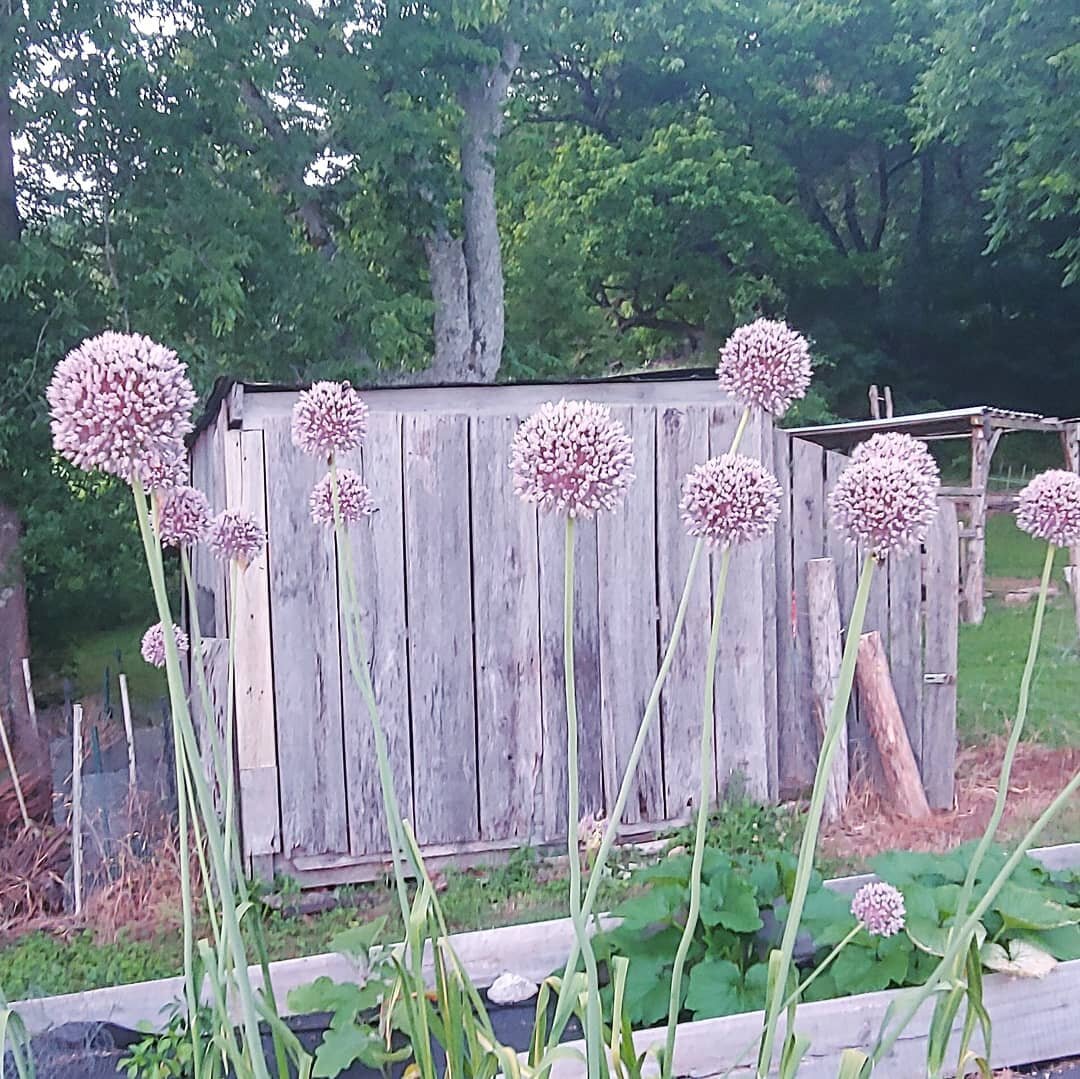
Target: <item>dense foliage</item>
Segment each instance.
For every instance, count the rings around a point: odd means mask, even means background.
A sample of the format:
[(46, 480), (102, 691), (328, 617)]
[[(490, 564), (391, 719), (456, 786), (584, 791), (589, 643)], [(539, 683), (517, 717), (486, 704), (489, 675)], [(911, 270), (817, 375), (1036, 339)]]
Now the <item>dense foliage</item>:
[[(795, 871), (795, 856), (781, 850), (732, 857), (714, 847), (706, 850), (701, 918), (695, 937), (683, 1003), (685, 1017), (700, 1019), (763, 1008), (765, 1000), (768, 954), (781, 929)], [(942, 954), (972, 851), (970, 846), (945, 854), (898, 852), (881, 855), (871, 864), (880, 877), (902, 890), (907, 910), (907, 928), (895, 937), (881, 938), (860, 930), (808, 989), (805, 999), (814, 1000), (924, 983)], [(635, 873), (631, 883), (644, 890), (613, 910), (623, 919), (620, 926), (604, 935), (599, 954), (630, 959), (625, 1004), (634, 1027), (656, 1025), (667, 1013), (674, 950), (685, 917), (690, 869), (690, 856), (681, 853)], [(1027, 858), (996, 899), (984, 921), (983, 964), (989, 969), (1023, 973), (1020, 945), (1030, 945), (1059, 961), (1080, 958), (1080, 877), (1075, 873), (1050, 873)], [(856, 926), (848, 897), (826, 888), (816, 875), (800, 926), (807, 936), (801, 964), (803, 978)], [(977, 878), (983, 890), (999, 871), (1007, 855), (999, 849), (985, 860)]]
[(1059, 412), (1076, 412), (1077, 305), (1069, 302), (1078, 267), (1077, 14), (1065, 0), (845, 0), (718, 5), (706, 0), (538, 3), (435, 0), (421, 8), (291, 0), (237, 6), (202, 0), (166, 6), (143, 0), (103, 4), (23, 0), (0, 13), (0, 497), (22, 510), (38, 642), (128, 616), (136, 607), (133, 538), (108, 484), (79, 489), (79, 512), (67, 496), (73, 479), (50, 460), (40, 394), (53, 363), (84, 335), (106, 326), (138, 328), (179, 348), (204, 392), (218, 374), (298, 380), (320, 374), (371, 380), (427, 369), (437, 377), (545, 377), (666, 363), (703, 364), (735, 323), (754, 313), (785, 314), (813, 336), (824, 374), (810, 411), (863, 415), (867, 382), (891, 382), (902, 404), (982, 400)]

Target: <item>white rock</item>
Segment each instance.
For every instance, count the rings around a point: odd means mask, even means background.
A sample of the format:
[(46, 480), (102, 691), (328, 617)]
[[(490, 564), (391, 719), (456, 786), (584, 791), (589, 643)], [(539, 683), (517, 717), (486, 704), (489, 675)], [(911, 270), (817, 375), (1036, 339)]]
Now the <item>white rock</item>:
[(538, 993), (538, 984), (511, 972), (505, 972), (496, 978), (487, 991), (487, 996), (492, 1003), (502, 1005), (519, 1003), (530, 999)]

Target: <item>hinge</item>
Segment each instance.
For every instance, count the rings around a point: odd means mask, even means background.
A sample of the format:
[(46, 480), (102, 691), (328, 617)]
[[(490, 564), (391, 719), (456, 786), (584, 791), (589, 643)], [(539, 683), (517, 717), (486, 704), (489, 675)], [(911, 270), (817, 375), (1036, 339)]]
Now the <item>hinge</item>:
[(954, 684), (956, 675), (947, 673), (926, 673), (923, 677), (924, 684), (941, 685)]

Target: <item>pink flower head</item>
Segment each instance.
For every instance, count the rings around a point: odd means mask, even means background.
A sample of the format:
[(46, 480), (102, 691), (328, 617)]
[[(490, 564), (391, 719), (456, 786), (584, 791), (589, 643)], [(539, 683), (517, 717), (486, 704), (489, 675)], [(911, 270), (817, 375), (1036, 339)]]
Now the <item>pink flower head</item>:
[(758, 461), (743, 455), (724, 454), (697, 466), (685, 479), (680, 506), (689, 535), (705, 538), (711, 544), (731, 546), (757, 539), (770, 533), (779, 515), (781, 488), (775, 477)]
[(871, 438), (855, 447), (851, 455), (851, 462), (858, 463), (874, 458), (899, 460), (907, 463), (936, 484), (939, 480), (939, 469), (926, 444), (910, 435), (898, 432), (875, 433)]
[(895, 459), (875, 457), (850, 465), (841, 473), (828, 500), (834, 524), (850, 542), (861, 545), (880, 561), (890, 553), (902, 553), (917, 547), (922, 543), (937, 512), (937, 483), (909, 463)]
[(177, 486), (164, 492), (160, 501), (157, 518), (157, 532), (160, 543), (165, 547), (189, 546), (199, 542), (209, 523), (210, 511), (206, 496), (199, 490), (190, 486)]
[(1033, 536), (1061, 548), (1080, 543), (1080, 475), (1064, 470), (1048, 470), (1035, 477), (1019, 494), (1015, 520), (1019, 527)]
[[(376, 512), (376, 506), (369, 489), (354, 471), (343, 468), (337, 471), (338, 510), (344, 523), (356, 523)], [(331, 476), (329, 472), (315, 487), (311, 494), (309, 503), (312, 521), (331, 528), (335, 525)]]
[(620, 502), (633, 478), (633, 444), (621, 423), (611, 417), (609, 408), (595, 403), (562, 400), (558, 403), (545, 403), (521, 424), (513, 439), (510, 461), (515, 491), (525, 502), (537, 504), (541, 509), (588, 519), (601, 510), (612, 510)]
[(153, 480), (169, 472), (169, 463), (183, 457), (183, 437), (193, 429), (190, 413), (197, 400), (185, 368), (174, 352), (144, 336), (107, 332), (84, 341), (58, 364), (46, 392), (50, 412), (54, 449), (82, 470), (108, 472), (129, 482)]
[(905, 926), (905, 906), (903, 894), (892, 885), (881, 881), (875, 881), (862, 886), (855, 894), (851, 904), (851, 913), (871, 935), (889, 937), (901, 932)]
[(251, 515), (241, 510), (224, 510), (210, 522), (205, 535), (207, 544), (215, 555), (222, 560), (235, 560), (245, 566), (264, 549), (266, 541), (265, 531)]
[[(164, 631), (162, 623), (158, 622), (147, 629), (142, 638), (140, 650), (142, 656), (147, 663), (159, 668), (164, 667), (166, 660), (166, 645)], [(172, 629), (177, 651), (185, 654), (189, 648), (189, 640), (187, 635), (180, 627), (174, 625)]]
[(304, 452), (316, 456), (328, 457), (333, 454), (353, 450), (361, 445), (367, 430), (368, 407), (359, 394), (348, 382), (319, 381), (313, 384), (309, 390), (301, 392), (293, 409), (292, 420), (292, 443)]
[(742, 404), (759, 407), (776, 416), (784, 415), (792, 401), (804, 397), (811, 379), (811, 359), (808, 341), (784, 322), (759, 318), (752, 323), (736, 328), (721, 349), (717, 374), (720, 386)]
[(165, 491), (187, 484), (189, 468), (183, 444), (177, 445), (173, 451), (145, 464), (140, 477), (146, 489), (154, 491)]

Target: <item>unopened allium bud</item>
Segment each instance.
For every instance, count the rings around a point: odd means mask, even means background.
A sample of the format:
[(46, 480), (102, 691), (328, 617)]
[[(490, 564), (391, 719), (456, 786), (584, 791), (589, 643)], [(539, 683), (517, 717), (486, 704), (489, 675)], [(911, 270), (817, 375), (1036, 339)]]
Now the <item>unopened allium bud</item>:
[(757, 539), (770, 533), (779, 515), (781, 491), (778, 481), (758, 460), (742, 455), (724, 454), (697, 466), (685, 479), (680, 505), (684, 522), (690, 535), (703, 538), (712, 544), (731, 546)]
[(633, 455), (632, 442), (621, 423), (611, 417), (609, 408), (595, 403), (563, 400), (558, 403), (546, 403), (521, 424), (513, 440), (510, 462), (516, 492), (525, 502), (537, 504), (542, 510), (589, 518), (599, 511), (615, 509), (633, 479)]
[[(342, 521), (347, 524), (358, 522), (374, 513), (377, 508), (369, 489), (354, 471), (343, 468), (337, 471), (338, 508)], [(329, 472), (313, 489), (309, 502), (311, 517), (315, 523), (333, 528), (335, 524), (331, 478)]]
[(924, 540), (937, 511), (937, 483), (903, 460), (875, 457), (850, 465), (841, 473), (829, 498), (829, 505), (834, 524), (850, 542), (860, 545), (880, 561), (892, 553), (902, 553), (918, 547)]
[(926, 444), (910, 435), (898, 432), (886, 432), (873, 435), (871, 438), (855, 447), (851, 455), (851, 462), (859, 463), (872, 458), (891, 459), (903, 461), (923, 474), (935, 484), (939, 482), (939, 469)]
[(359, 448), (366, 434), (369, 409), (357, 391), (347, 382), (320, 381), (313, 384), (309, 390), (301, 392), (292, 412), (292, 440), (295, 446), (304, 452), (316, 456), (325, 457)]
[(177, 486), (163, 492), (159, 505), (157, 520), (157, 533), (161, 545), (167, 548), (193, 545), (201, 540), (210, 519), (209, 503), (202, 491), (190, 486)]
[(782, 321), (761, 318), (735, 329), (722, 348), (717, 373), (720, 386), (742, 404), (759, 407), (777, 416), (784, 415), (792, 401), (804, 397), (811, 380), (812, 368), (809, 346), (805, 338)]
[(851, 904), (851, 913), (871, 935), (890, 937), (902, 931), (905, 926), (905, 905), (902, 893), (892, 885), (881, 881), (875, 881), (862, 886), (855, 894)]
[(190, 413), (197, 400), (185, 368), (174, 352), (145, 336), (107, 332), (84, 341), (58, 364), (46, 392), (50, 412), (53, 443), (57, 452), (83, 470), (107, 472), (128, 481), (154, 482), (169, 473), (169, 464), (183, 453), (183, 437), (193, 429)]
[(251, 515), (241, 510), (225, 510), (210, 522), (205, 535), (207, 544), (215, 555), (222, 560), (235, 560), (243, 565), (247, 564), (261, 552), (266, 542), (265, 531)]
[(1033, 536), (1061, 548), (1080, 543), (1080, 475), (1064, 470), (1048, 470), (1035, 477), (1019, 494), (1016, 512), (1016, 522), (1019, 527)]
[[(166, 645), (163, 626), (160, 621), (147, 629), (142, 638), (140, 647), (141, 655), (147, 663), (160, 668), (165, 666), (166, 660)], [(180, 627), (174, 625), (172, 629), (177, 651), (185, 654), (189, 648), (189, 640), (187, 635)]]

